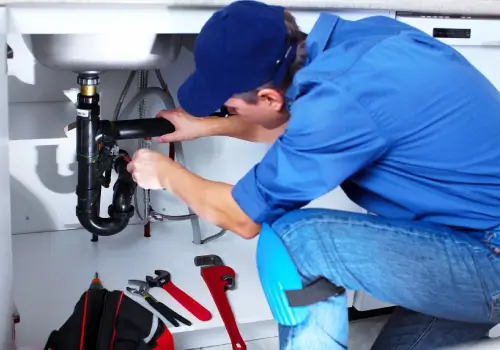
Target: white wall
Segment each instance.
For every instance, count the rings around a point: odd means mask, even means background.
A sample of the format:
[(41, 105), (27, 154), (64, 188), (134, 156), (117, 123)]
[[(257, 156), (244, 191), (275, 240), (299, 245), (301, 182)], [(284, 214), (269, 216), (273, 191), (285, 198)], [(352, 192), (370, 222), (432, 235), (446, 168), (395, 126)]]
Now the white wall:
[[(74, 106), (67, 96), (74, 97), (75, 93), (67, 91), (76, 88), (76, 75), (70, 72), (55, 72), (35, 63), (20, 36), (9, 36), (9, 42), (15, 53), (14, 59), (9, 61), (10, 128), (10, 166), (12, 201), (12, 233), (23, 233), (58, 230), (79, 227), (75, 214), (76, 197), (74, 193), (76, 184), (75, 149), (73, 140), (66, 138), (62, 129), (75, 118)], [(234, 183), (259, 160), (267, 150), (267, 146), (221, 137), (212, 137), (184, 143), (187, 165), (193, 171), (210, 179)], [(117, 100), (128, 76), (128, 72), (107, 72), (102, 75), (100, 88), (101, 94), (102, 117), (107, 119), (111, 116)], [(192, 53), (184, 49), (176, 62), (163, 72), (174, 96), (179, 86), (193, 69)], [(186, 207), (171, 195), (162, 191), (152, 193), (152, 204), (155, 209), (164, 213), (179, 214), (186, 213)], [(342, 209), (360, 210), (338, 190), (314, 203)], [(153, 117), (162, 107), (159, 100), (148, 99), (149, 114)], [(109, 188), (103, 195), (102, 206), (103, 216), (113, 193)], [(150, 85), (158, 86), (155, 74), (150, 72)], [(155, 144), (155, 148), (168, 153), (168, 146)], [(133, 151), (136, 141), (129, 141), (127, 150)], [(129, 99), (136, 91), (135, 82), (129, 93)], [(206, 226), (204, 230), (216, 230)]]

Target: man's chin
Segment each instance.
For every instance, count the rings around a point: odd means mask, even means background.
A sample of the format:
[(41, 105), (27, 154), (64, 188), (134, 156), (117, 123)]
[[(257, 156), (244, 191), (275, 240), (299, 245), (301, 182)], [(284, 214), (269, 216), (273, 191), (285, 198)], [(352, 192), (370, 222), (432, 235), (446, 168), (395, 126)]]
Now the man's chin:
[(271, 121), (267, 121), (264, 123), (259, 124), (264, 128), (268, 130), (273, 130), (280, 127), (285, 124), (288, 120), (288, 118), (283, 119)]
[(272, 130), (276, 128), (278, 126), (274, 126), (274, 123), (273, 125), (269, 124), (261, 124), (262, 127), (267, 130)]

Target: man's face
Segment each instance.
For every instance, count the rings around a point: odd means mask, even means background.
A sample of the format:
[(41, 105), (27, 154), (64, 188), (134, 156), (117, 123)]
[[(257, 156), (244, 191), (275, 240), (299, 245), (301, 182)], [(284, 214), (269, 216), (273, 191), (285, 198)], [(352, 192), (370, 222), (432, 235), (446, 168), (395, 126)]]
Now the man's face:
[(289, 119), (289, 115), (284, 106), (284, 98), (282, 93), (274, 89), (270, 89), (266, 88), (259, 91), (255, 99), (251, 101), (247, 101), (239, 97), (230, 98), (225, 104), (230, 114), (239, 116), (244, 120), (251, 123), (260, 125), (267, 129), (274, 129), (284, 124)]

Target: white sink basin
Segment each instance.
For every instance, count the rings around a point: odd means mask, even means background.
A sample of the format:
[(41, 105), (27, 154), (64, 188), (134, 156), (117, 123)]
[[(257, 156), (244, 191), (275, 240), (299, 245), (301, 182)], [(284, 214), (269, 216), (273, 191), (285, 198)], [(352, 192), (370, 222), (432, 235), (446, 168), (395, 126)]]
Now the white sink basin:
[(182, 36), (169, 34), (139, 33), (120, 33), (98, 34), (34, 34), (23, 36), (26, 44), (37, 61), (44, 66), (57, 70), (63, 70), (77, 72), (100, 72), (114, 70), (148, 70), (162, 68), (176, 60), (182, 45)]

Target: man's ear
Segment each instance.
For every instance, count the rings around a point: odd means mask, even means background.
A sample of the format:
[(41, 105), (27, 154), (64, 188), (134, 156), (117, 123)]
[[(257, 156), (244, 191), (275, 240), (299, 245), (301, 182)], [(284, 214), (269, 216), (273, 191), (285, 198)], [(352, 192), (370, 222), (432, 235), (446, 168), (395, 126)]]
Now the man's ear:
[(284, 98), (282, 93), (278, 90), (270, 88), (266, 88), (259, 90), (257, 94), (260, 101), (266, 104), (267, 104), (276, 111), (278, 112), (282, 110), (284, 105)]

